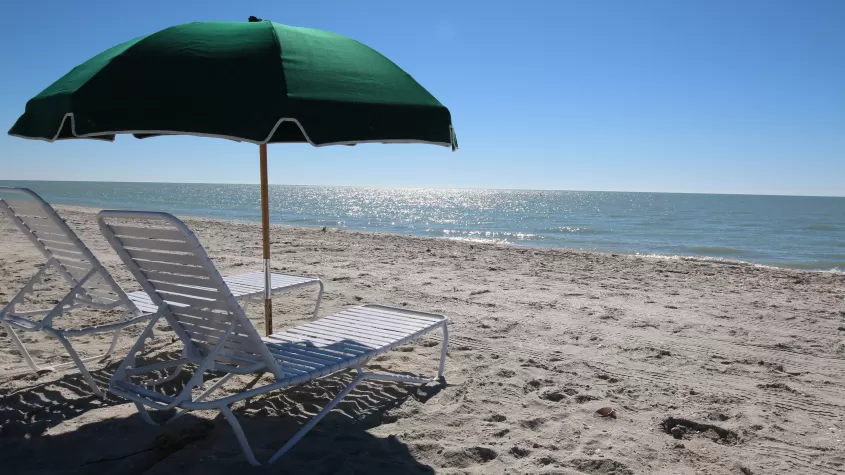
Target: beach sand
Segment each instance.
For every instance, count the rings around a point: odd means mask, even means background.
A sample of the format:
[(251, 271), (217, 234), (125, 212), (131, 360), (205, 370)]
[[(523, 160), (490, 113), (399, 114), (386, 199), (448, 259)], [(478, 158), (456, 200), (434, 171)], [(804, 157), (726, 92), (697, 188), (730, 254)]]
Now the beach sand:
[[(212, 412), (195, 412), (170, 426), (154, 427), (143, 424), (133, 405), (115, 397), (96, 399), (75, 370), (37, 375), (29, 371), (0, 328), (0, 473), (222, 474), (227, 473), (505, 473), (616, 474), (845, 474), (845, 275), (767, 268), (746, 264), (517, 247), (404, 236), (276, 226), (272, 229), (274, 271), (322, 277), (327, 285), (321, 315), (362, 303), (379, 303), (441, 313), (451, 318), (445, 387), (373, 383), (360, 386), (288, 454), (269, 469), (248, 466), (226, 421)], [(266, 459), (351, 378), (347, 372), (317, 382), (257, 398), (235, 408), (260, 460)], [(256, 224), (185, 218), (224, 275), (261, 270), (260, 231)], [(0, 219), (0, 304), (5, 304), (40, 265), (43, 259), (6, 219)], [(98, 231), (92, 209), (60, 207), (56, 208), (128, 291), (138, 289)], [(435, 337), (419, 340), (370, 363), (377, 369), (432, 375), (436, 370), (439, 349)], [(275, 300), (276, 329), (307, 321), (316, 291), (304, 289)], [(140, 331), (140, 327), (125, 331), (113, 360), (92, 366), (103, 386)], [(26, 337), (41, 358), (61, 357), (57, 341), (29, 333)], [(108, 346), (107, 334), (77, 338), (81, 353), (92, 355)], [(75, 312), (64, 322), (69, 327), (116, 317), (102, 312)], [(179, 351), (172, 334), (162, 328), (152, 343), (158, 353)], [(226, 385), (229, 392), (270, 379), (239, 378)], [(263, 328), (260, 303), (246, 309), (260, 332)], [(594, 417), (595, 410), (608, 406), (616, 410), (616, 419)], [(47, 304), (59, 294), (47, 285), (38, 295)]]

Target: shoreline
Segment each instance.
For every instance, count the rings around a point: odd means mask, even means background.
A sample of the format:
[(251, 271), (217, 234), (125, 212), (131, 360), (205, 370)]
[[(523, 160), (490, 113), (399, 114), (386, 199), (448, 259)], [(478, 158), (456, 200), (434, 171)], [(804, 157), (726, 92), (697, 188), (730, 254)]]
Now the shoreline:
[[(370, 302), (443, 314), (450, 318), (445, 387), (424, 388), (403, 384), (363, 383), (278, 465), (293, 473), (338, 473), (351, 466), (364, 473), (380, 473), (387, 462), (395, 473), (614, 473), (647, 473), (657, 475), (763, 473), (841, 473), (845, 432), (845, 330), (845, 274), (680, 259), (673, 260), (583, 251), (479, 244), (427, 237), (272, 225), (272, 270), (322, 278), (326, 286), (320, 316)], [(265, 473), (247, 466), (225, 420), (204, 412), (192, 413), (173, 425), (152, 428), (141, 421), (133, 404), (113, 396), (103, 402), (91, 394), (78, 372), (21, 372), (23, 361), (0, 327), (0, 464), (11, 473), (117, 472), (202, 474)], [(305, 386), (276, 392), (234, 408), (260, 459), (266, 459), (349, 380), (350, 374), (341, 373)], [(223, 276), (262, 270), (259, 224), (184, 217)], [(8, 302), (44, 259), (5, 218), (0, 218), (0, 305)], [(91, 208), (56, 206), (62, 216), (127, 292), (139, 288), (100, 233)], [(436, 370), (440, 350), (435, 341), (422, 338), (369, 363), (386, 371), (425, 375)], [(310, 288), (274, 298), (275, 330), (309, 321), (316, 291)], [(91, 365), (96, 380), (106, 382), (142, 329), (125, 330), (112, 360)], [(51, 338), (28, 332), (27, 344), (41, 360), (61, 356), (60, 345)], [(153, 358), (180, 354), (172, 331), (162, 325), (155, 333)], [(98, 354), (110, 343), (109, 335), (83, 335), (73, 340), (83, 357)], [(80, 310), (61, 318), (68, 327), (109, 321), (106, 312)], [(38, 289), (38, 299), (49, 303), (62, 295), (55, 281)], [(253, 325), (262, 332), (262, 305), (244, 308)], [(230, 380), (223, 390), (239, 391), (256, 381), (252, 376)], [(615, 409), (616, 419), (594, 417), (602, 406)], [(50, 458), (20, 456), (24, 453), (51, 453)], [(180, 441), (162, 446), (157, 440)]]
[[(745, 265), (769, 269), (788, 270), (801, 272), (845, 274), (845, 269), (810, 269), (775, 265), (735, 259), (701, 255), (663, 254), (651, 254), (580, 249), (576, 248), (544, 246), (506, 242), (496, 242), (492, 240), (443, 236), (443, 237), (426, 236), (414, 234), (403, 234), (380, 231), (371, 231), (325, 226), (329, 230), (336, 232), (354, 233), (403, 237), (425, 240), (441, 240), (487, 246), (500, 246), (539, 250), (574, 252), (612, 256), (623, 256), (635, 258), (717, 263), (733, 266), (738, 265)], [(249, 221), (233, 219), (212, 218), (201, 216), (173, 214), (181, 218), (196, 219), (222, 223), (235, 223), (241, 225), (255, 225), (260, 227), (260, 221)], [(77, 212), (94, 213), (107, 208), (102, 208), (73, 205), (54, 205), (57, 211), (64, 209)], [(271, 223), (271, 228), (286, 228), (306, 230), (322, 229), (322, 226), (295, 225)]]
[[(293, 186), (278, 185), (272, 189), (271, 222), (282, 225), (323, 227), (481, 241), (542, 248), (580, 249), (597, 252), (713, 258), (787, 268), (826, 271), (845, 270), (845, 227), (834, 218), (845, 212), (845, 198), (831, 197), (779, 196), (506, 190), (409, 189), (400, 188)], [(2, 182), (30, 186), (54, 203), (98, 208), (149, 209), (213, 219), (260, 223), (259, 190), (254, 185), (167, 184), (92, 182), (84, 185), (74, 182)]]

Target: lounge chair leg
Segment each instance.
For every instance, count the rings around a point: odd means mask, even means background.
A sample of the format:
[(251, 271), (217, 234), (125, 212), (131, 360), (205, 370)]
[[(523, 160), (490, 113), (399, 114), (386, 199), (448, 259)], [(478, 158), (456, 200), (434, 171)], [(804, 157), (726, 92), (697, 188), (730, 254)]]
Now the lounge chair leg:
[(443, 338), (442, 343), (441, 354), (438, 372), (438, 379), (441, 383), (445, 381), (444, 376), (445, 367), (447, 355), (448, 343), (448, 326), (445, 322), (442, 326)]
[(67, 339), (61, 333), (55, 333), (54, 336), (60, 341), (67, 351), (91, 388), (94, 393), (101, 398), (105, 398), (105, 394), (100, 389), (90, 373), (85, 366), (84, 363)]
[(152, 420), (152, 419), (148, 411), (144, 405), (137, 402), (134, 403), (143, 421), (148, 424), (155, 426), (159, 426), (160, 424)]
[(280, 449), (269, 459), (268, 464), (276, 461), (285, 453), (289, 450), (300, 440), (324, 417), (363, 380), (367, 379), (366, 374), (359, 368), (357, 368), (359, 373), (357, 377), (348, 385), (314, 417), (285, 443), (285, 445)]
[(23, 357), (26, 362), (31, 368), (33, 371), (37, 372), (42, 369), (35, 363), (30, 354), (25, 347), (17, 334), (10, 325), (3, 324), (4, 328), (16, 347)]
[[(228, 373), (221, 378), (194, 399), (194, 402), (201, 402), (213, 392), (224, 384), (236, 374), (233, 373)], [(177, 412), (166, 422), (169, 423), (180, 417), (190, 411), (179, 409), (177, 409)]]
[(171, 381), (178, 377), (181, 373), (183, 366), (184, 365), (180, 365), (176, 367), (174, 372), (160, 379), (144, 383), (144, 386), (151, 387), (160, 385)]
[(110, 357), (114, 350), (117, 344), (120, 332), (121, 332), (122, 328), (117, 328), (114, 332), (109, 348), (103, 356), (101, 361), (104, 361)]
[(313, 314), (313, 318), (317, 318), (321, 302), (324, 292), (324, 284), (322, 280), (318, 280), (319, 290), (314, 311)]
[(221, 406), (220, 410), (231, 426), (248, 462), (252, 465), (257, 466), (261, 465), (256, 459), (240, 424), (237, 419), (228, 406)]

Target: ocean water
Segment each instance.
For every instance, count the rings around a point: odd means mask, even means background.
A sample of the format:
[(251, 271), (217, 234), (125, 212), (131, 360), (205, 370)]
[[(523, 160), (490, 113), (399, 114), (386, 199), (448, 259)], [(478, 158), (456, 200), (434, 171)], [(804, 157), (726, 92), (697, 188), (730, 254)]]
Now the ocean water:
[[(766, 265), (804, 269), (845, 270), (845, 198), (570, 191), (460, 189), (429, 189), (270, 185), (271, 219), (273, 223), (301, 226), (319, 226), (509, 244), (663, 256), (692, 256), (752, 262)], [(259, 185), (0, 181), (0, 186), (27, 186), (40, 194), (50, 203), (104, 208), (166, 211), (175, 214), (244, 221), (260, 221)]]

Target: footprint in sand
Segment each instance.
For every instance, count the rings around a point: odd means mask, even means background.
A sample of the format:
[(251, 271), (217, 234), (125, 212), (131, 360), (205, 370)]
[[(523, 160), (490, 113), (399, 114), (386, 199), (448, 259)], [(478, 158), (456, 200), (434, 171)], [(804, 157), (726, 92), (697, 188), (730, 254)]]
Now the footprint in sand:
[(443, 456), (445, 460), (444, 466), (452, 468), (467, 468), (479, 464), (486, 463), (497, 458), (499, 453), (488, 447), (477, 446), (467, 448), (457, 449), (444, 451)]
[(678, 440), (697, 438), (703, 438), (708, 439), (720, 445), (736, 445), (740, 443), (739, 437), (734, 431), (711, 424), (701, 423), (686, 419), (668, 417), (662, 423), (662, 427), (665, 433), (670, 435)]
[(573, 467), (580, 472), (592, 475), (634, 475), (634, 472), (622, 463), (609, 459), (593, 460), (595, 459), (575, 459), (570, 462)]

